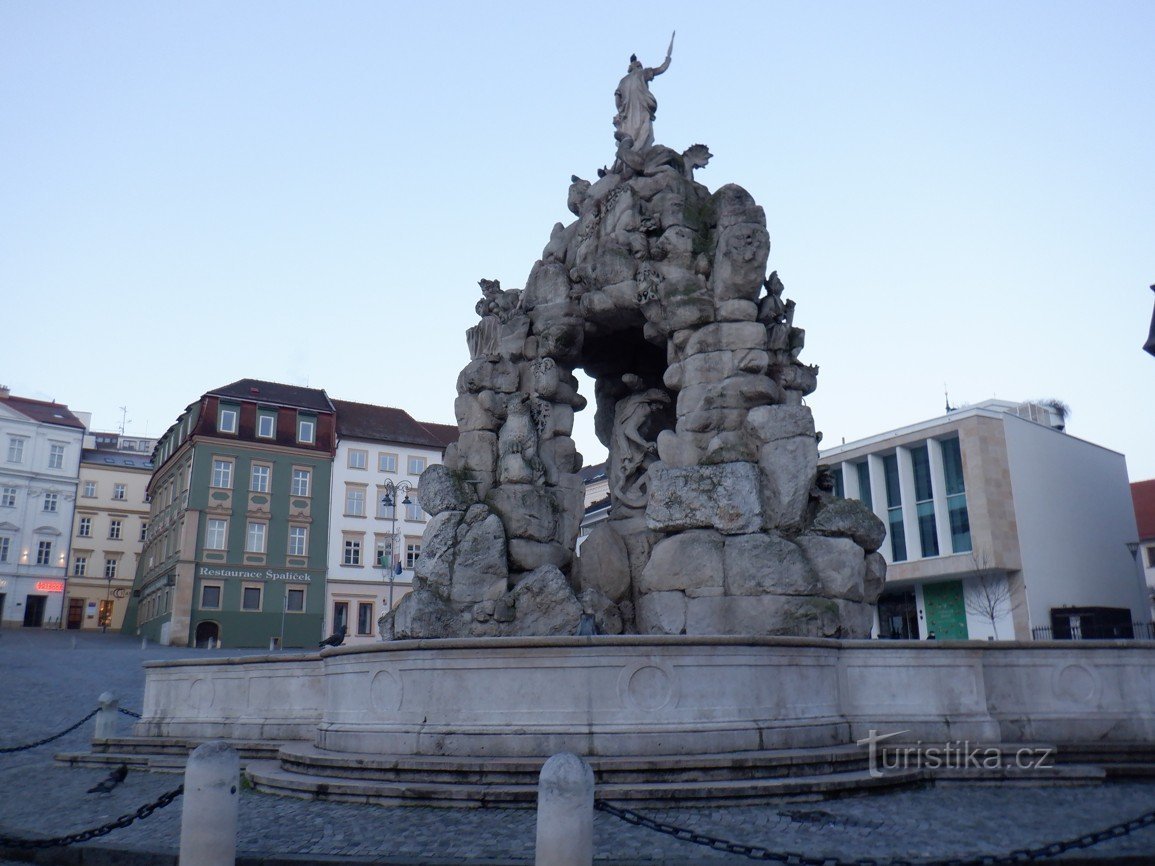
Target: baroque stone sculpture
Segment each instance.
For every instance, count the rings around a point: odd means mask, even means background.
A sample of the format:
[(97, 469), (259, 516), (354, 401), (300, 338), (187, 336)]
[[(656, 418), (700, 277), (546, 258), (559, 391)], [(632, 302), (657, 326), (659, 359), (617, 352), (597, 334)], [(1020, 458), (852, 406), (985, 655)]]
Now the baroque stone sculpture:
[[(647, 85), (669, 67), (671, 50), (661, 66), (647, 70), (634, 58), (615, 95), (616, 161), (595, 183), (573, 176), (566, 203), (577, 220), (555, 226), (522, 291), (503, 290), (497, 280), (481, 280), (480, 322), (466, 333), (471, 359), (458, 377), (455, 409), (460, 438), (420, 479), (419, 502), (430, 515), (413, 589), (380, 623), (383, 638), (574, 634), (582, 621), (595, 633), (733, 634), (866, 637), (885, 573), (882, 523), (860, 502), (834, 497), (832, 479), (817, 462), (818, 435), (803, 398), (816, 388), (818, 370), (798, 359), (805, 340), (777, 272), (765, 276), (770, 244), (763, 210), (742, 187), (730, 184), (712, 193), (693, 178), (712, 155), (699, 143), (680, 153), (652, 142), (655, 102)], [(582, 458), (571, 439), (574, 413), (586, 407), (572, 372), (580, 367), (595, 379), (595, 431), (608, 450), (609, 514), (573, 554), (583, 512)]]

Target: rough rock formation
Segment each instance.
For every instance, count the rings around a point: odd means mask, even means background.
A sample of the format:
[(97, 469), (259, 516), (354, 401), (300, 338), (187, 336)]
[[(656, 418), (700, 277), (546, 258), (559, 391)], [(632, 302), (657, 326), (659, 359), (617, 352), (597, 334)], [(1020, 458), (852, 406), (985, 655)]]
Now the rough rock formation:
[[(604, 632), (866, 637), (886, 566), (876, 552), (885, 534), (881, 522), (857, 501), (836, 499), (818, 463), (817, 436), (804, 397), (816, 388), (817, 368), (799, 360), (805, 337), (776, 272), (765, 276), (770, 244), (764, 212), (744, 189), (731, 183), (712, 193), (692, 176), (711, 156), (703, 144), (681, 153), (660, 145), (641, 146), (627, 134), (620, 95), (616, 160), (594, 183), (574, 176), (567, 197), (575, 221), (556, 225), (523, 290), (503, 290), (497, 281), (481, 280), (480, 322), (466, 333), (471, 359), (458, 377), (455, 408), (460, 440), (420, 479), (419, 502), (431, 515), (412, 592), (381, 624), (383, 638), (575, 633), (583, 612)], [(595, 379), (595, 432), (608, 450), (609, 518), (589, 537), (575, 566), (574, 548), (583, 511), (582, 460), (571, 437), (574, 413), (587, 405), (572, 371), (579, 367)]]

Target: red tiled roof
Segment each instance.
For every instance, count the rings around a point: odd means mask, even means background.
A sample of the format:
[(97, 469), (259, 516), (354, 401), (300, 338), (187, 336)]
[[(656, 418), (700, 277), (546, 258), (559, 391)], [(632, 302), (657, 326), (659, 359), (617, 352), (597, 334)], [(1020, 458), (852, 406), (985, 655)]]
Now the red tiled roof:
[(1155, 479), (1131, 483), (1131, 490), (1140, 539), (1144, 540), (1155, 539)]
[(445, 424), (430, 422), (419, 422), (441, 442), (443, 447), (447, 446), (454, 443), (458, 440), (460, 433), (459, 428), (454, 424)]
[(37, 422), (72, 428), (84, 429), (84, 425), (68, 408), (65, 404), (36, 400), (14, 396), (10, 396), (2, 400), (3, 404)]
[[(402, 409), (332, 399), (335, 410), (338, 436), (408, 444), (443, 450), (446, 444), (442, 439), (444, 434), (433, 432), (432, 427), (444, 428), (449, 425), (422, 424)], [(454, 427), (454, 439), (456, 439), (456, 428)]]

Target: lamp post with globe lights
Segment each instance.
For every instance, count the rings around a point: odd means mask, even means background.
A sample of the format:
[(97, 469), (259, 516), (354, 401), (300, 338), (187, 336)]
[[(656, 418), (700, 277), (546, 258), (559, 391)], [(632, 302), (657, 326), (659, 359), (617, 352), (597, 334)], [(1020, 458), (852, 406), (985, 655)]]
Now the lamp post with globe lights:
[[(381, 503), (384, 508), (390, 509), (391, 530), (390, 535), (390, 560), (387, 564), (383, 561), (377, 564), (383, 569), (388, 568), (388, 582), (389, 586), (388, 609), (393, 610), (395, 579), (402, 571), (402, 565), (399, 553), (396, 530), (397, 514), (397, 504), (408, 505), (413, 503), (409, 495), (413, 487), (407, 480), (395, 483), (391, 480), (387, 480), (384, 485), (384, 493), (381, 499)], [(398, 497), (402, 497), (399, 504)]]

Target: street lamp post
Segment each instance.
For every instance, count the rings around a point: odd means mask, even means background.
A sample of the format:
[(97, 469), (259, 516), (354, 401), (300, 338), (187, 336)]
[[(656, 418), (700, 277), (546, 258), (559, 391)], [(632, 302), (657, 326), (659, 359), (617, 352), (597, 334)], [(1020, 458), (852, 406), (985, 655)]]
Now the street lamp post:
[[(389, 594), (388, 599), (388, 610), (393, 610), (395, 580), (397, 575), (402, 571), (398, 548), (396, 529), (398, 497), (401, 496), (400, 505), (410, 505), (412, 501), (409, 495), (412, 485), (406, 480), (395, 484), (392, 480), (386, 480), (381, 503), (383, 507), (391, 509), (390, 558), (388, 565)], [(384, 567), (383, 561), (380, 565)]]

